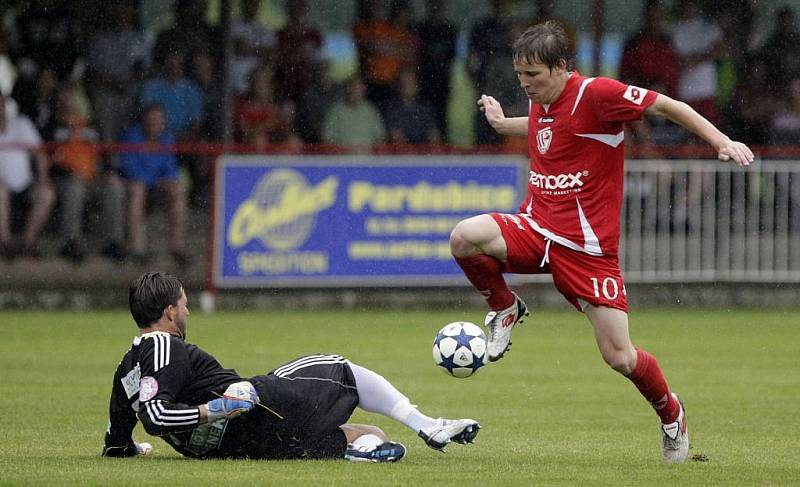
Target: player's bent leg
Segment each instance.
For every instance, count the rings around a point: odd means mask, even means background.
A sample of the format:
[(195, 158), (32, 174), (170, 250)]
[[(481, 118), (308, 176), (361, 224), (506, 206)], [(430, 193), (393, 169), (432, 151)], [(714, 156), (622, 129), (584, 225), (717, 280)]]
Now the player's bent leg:
[(508, 249), (499, 225), (491, 215), (480, 215), (459, 222), (451, 233), (450, 240), (451, 252), (467, 278), (484, 298), (492, 311), (486, 317), (485, 324), (489, 330), (487, 352), (490, 361), (497, 361), (508, 350), (511, 343), (511, 330), (527, 313), (527, 307), (523, 301), (511, 291), (503, 277), (503, 262), (506, 258)]
[(468, 257), (483, 254), (505, 261), (507, 249), (500, 228), (491, 215), (483, 214), (460, 221), (452, 231), (450, 237), (451, 254), (456, 258)]

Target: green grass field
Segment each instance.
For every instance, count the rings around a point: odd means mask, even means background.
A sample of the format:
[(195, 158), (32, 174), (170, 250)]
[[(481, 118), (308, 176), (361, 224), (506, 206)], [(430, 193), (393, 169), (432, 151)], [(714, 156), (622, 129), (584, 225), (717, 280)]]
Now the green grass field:
[[(429, 449), (410, 431), (386, 418), (357, 411), (352, 421), (377, 424), (408, 447), (408, 457), (398, 464), (353, 464), (343, 461), (320, 462), (198, 461), (183, 459), (158, 438), (149, 438), (156, 448), (152, 457), (129, 459), (100, 458), (112, 373), (137, 331), (127, 313), (0, 313), (0, 419), (3, 434), (0, 443), (0, 484), (163, 485), (604, 485), (783, 485), (800, 483), (800, 428), (796, 413), (800, 399), (800, 311), (635, 311), (632, 315), (632, 335), (636, 344), (652, 352), (659, 360), (673, 387), (686, 401), (694, 461), (672, 466), (662, 464), (657, 417), (629, 382), (604, 365), (595, 348), (590, 327), (580, 314), (569, 311), (538, 312), (515, 332), (515, 347), (502, 361), (489, 365), (475, 377), (461, 380), (448, 377), (433, 365), (429, 348), (436, 330), (450, 320), (481, 320), (482, 311), (472, 310), (452, 312), (372, 311), (312, 313), (194, 313), (190, 318), (188, 339), (215, 355), (222, 364), (246, 376), (262, 373), (300, 354), (322, 351), (336, 352), (383, 374), (428, 415), (477, 418), (484, 426), (474, 446), (451, 445), (446, 455)], [(148, 438), (139, 426), (134, 436), (140, 441)]]

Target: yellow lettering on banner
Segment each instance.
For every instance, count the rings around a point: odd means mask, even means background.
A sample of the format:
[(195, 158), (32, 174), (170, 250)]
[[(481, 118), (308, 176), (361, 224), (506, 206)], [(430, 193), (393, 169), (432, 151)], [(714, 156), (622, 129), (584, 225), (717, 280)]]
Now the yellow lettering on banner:
[(263, 209), (255, 198), (251, 198), (242, 203), (237, 209), (231, 221), (228, 232), (228, 242), (234, 248), (241, 247), (254, 238), (262, 237), (278, 226), (291, 223), (302, 216), (317, 213), (332, 206), (336, 199), (336, 192), (338, 185), (338, 178), (331, 176), (312, 188), (296, 184), (285, 187), (277, 204)]
[(473, 182), (461, 183), (451, 181), (443, 185), (433, 185), (424, 181), (413, 186), (395, 185), (375, 185), (368, 181), (353, 181), (348, 187), (348, 207), (351, 212), (358, 213), (368, 209), (374, 212), (382, 213), (401, 212), (405, 209), (419, 213), (436, 211), (440, 212), (471, 211), (485, 211), (509, 209), (514, 207), (517, 198), (515, 188), (509, 185), (490, 186)]
[(242, 275), (252, 275), (257, 273), (277, 275), (290, 273), (311, 274), (324, 274), (328, 272), (329, 266), (329, 254), (322, 252), (304, 251), (302, 252), (274, 253), (270, 252), (240, 252), (237, 257), (237, 264)]
[(449, 235), (452, 230), (462, 217), (438, 216), (410, 216), (408, 217), (370, 217), (366, 219), (364, 227), (367, 234), (372, 236), (395, 235)]
[(348, 244), (348, 255), (351, 260), (426, 260), (430, 259), (441, 260), (451, 260), (449, 241), (434, 241), (406, 240), (404, 241), (377, 242), (371, 241), (353, 241)]

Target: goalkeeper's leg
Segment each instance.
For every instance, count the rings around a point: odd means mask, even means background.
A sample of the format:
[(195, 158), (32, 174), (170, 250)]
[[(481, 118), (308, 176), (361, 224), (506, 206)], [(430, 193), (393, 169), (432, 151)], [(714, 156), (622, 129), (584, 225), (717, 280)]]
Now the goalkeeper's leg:
[(432, 448), (443, 451), (447, 444), (453, 441), (463, 444), (472, 443), (481, 426), (476, 421), (469, 419), (452, 420), (441, 418), (434, 419), (420, 412), (410, 401), (382, 376), (368, 369), (349, 362), (350, 367), (354, 376), (359, 398), (359, 407), (367, 411), (377, 413), (394, 419), (402, 423), (414, 431)]
[(399, 421), (416, 432), (432, 426), (436, 420), (423, 414), (412, 405), (407, 397), (400, 392), (382, 376), (370, 370), (353, 363), (349, 362), (350, 367), (355, 379), (359, 398), (359, 407), (367, 411), (383, 415)]

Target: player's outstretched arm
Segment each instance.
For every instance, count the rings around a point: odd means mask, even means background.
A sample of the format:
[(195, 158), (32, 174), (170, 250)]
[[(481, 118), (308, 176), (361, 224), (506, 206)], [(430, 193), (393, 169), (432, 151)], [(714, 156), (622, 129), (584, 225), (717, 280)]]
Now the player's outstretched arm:
[(732, 140), (719, 130), (710, 122), (685, 103), (671, 98), (660, 93), (653, 104), (645, 110), (646, 115), (664, 117), (683, 127), (704, 139), (717, 151), (719, 159), (723, 161), (733, 160), (740, 166), (747, 166), (755, 159), (751, 150), (743, 143)]
[(492, 97), (487, 95), (481, 95), (477, 102), (479, 108), (484, 114), (489, 124), (501, 135), (518, 136), (526, 136), (528, 129), (528, 117), (506, 117), (500, 103)]

